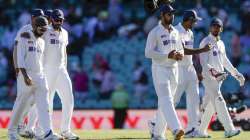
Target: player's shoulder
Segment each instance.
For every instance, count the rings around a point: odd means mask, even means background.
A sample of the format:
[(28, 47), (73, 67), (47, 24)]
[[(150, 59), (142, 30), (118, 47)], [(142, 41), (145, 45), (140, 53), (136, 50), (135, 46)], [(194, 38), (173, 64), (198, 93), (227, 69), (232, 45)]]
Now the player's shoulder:
[(179, 32), (183, 32), (182, 28), (180, 23), (174, 26), (174, 28)]
[(209, 42), (210, 40), (210, 39), (209, 35), (205, 36), (201, 41), (201, 43)]
[(152, 31), (148, 32), (150, 33), (148, 34), (152, 36), (153, 34), (155, 36), (162, 33), (163, 32), (163, 28), (161, 24), (156, 25), (153, 29), (150, 30)]
[(26, 31), (32, 30), (32, 28), (31, 24), (29, 24), (22, 26), (19, 30), (20, 34), (22, 32), (28, 32)]
[(31, 39), (31, 33), (27, 31), (22, 32), (20, 33), (20, 37), (23, 39)]
[(61, 27), (61, 31), (65, 33), (69, 33), (68, 32), (65, 28)]
[(174, 26), (171, 26), (173, 34), (174, 33), (179, 34), (179, 30)]

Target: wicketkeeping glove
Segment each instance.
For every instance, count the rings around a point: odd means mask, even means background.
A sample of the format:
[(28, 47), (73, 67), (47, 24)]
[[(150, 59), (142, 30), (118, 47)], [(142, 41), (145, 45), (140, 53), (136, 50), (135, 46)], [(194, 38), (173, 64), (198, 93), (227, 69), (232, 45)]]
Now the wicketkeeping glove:
[(232, 75), (235, 79), (239, 81), (241, 87), (242, 86), (243, 86), (245, 82), (245, 80), (244, 76), (240, 73), (239, 72), (234, 75)]
[(227, 78), (228, 74), (227, 72), (219, 72), (212, 68), (212, 69), (209, 70), (212, 76), (219, 82), (225, 80)]

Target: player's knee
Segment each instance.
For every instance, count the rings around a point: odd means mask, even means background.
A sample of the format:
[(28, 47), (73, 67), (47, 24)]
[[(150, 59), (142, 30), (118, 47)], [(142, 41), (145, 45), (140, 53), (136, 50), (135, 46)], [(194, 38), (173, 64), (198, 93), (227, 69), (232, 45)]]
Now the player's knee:
[(172, 98), (168, 96), (163, 96), (159, 98), (158, 97), (158, 101), (160, 106), (164, 106), (165, 104), (169, 104), (173, 105), (173, 98)]

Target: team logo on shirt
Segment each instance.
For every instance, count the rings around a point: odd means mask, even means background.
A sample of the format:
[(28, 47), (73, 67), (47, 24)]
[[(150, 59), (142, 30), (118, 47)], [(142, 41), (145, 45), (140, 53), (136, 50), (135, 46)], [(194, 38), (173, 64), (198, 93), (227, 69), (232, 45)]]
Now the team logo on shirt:
[(29, 39), (28, 44), (33, 44), (33, 41), (30, 41)]
[(193, 45), (193, 41), (185, 41), (185, 45)]
[(167, 45), (171, 43), (171, 44), (175, 44), (176, 42), (176, 40), (167, 40), (163, 41), (163, 43), (164, 46)]
[(161, 35), (161, 38), (164, 38), (168, 36), (164, 34), (165, 35)]
[(50, 39), (50, 44), (59, 44), (59, 40), (54, 39)]
[(57, 36), (55, 34), (51, 33), (50, 32), (50, 36)]
[(29, 46), (28, 51), (31, 52), (36, 52), (41, 53), (42, 52), (41, 49), (31, 46)]

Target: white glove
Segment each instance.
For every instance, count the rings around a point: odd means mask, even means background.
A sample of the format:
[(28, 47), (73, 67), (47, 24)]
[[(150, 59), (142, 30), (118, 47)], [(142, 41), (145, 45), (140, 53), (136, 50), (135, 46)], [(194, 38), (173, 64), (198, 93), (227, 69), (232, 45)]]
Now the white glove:
[(219, 82), (225, 80), (227, 78), (228, 74), (227, 72), (219, 72), (212, 68), (209, 70), (212, 76)]
[(245, 78), (244, 77), (241, 73), (238, 72), (234, 75), (232, 75), (235, 79), (239, 81), (241, 87), (242, 86), (243, 86), (245, 82)]

